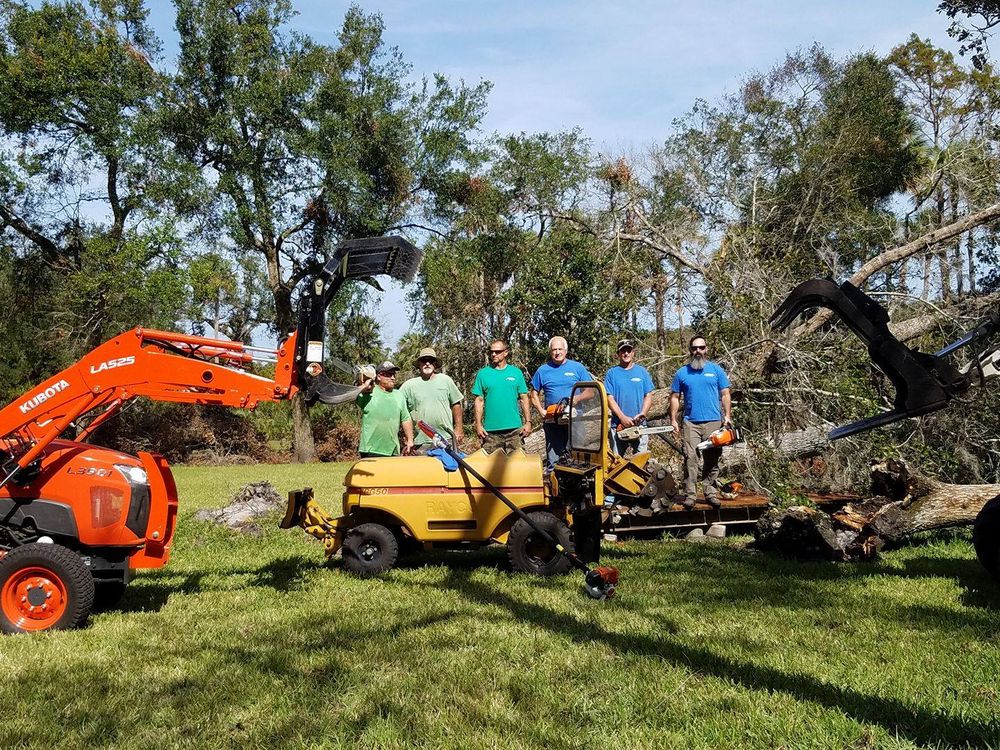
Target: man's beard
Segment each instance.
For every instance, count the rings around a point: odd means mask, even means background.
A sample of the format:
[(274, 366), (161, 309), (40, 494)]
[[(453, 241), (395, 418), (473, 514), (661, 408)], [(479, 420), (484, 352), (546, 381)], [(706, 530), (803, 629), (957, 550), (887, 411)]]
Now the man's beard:
[(706, 362), (706, 357), (702, 354), (696, 354), (691, 357), (690, 366), (693, 370), (699, 371), (703, 370)]

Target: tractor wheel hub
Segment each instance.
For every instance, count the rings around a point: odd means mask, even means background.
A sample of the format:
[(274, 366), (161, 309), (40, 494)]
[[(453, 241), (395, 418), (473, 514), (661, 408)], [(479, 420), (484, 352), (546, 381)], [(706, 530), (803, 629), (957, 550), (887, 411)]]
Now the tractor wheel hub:
[(0, 596), (0, 603), (8, 620), (17, 623), (30, 630), (47, 628), (60, 617), (68, 604), (68, 593), (64, 584), (58, 575), (39, 566), (24, 569), (17, 572), (4, 582)]

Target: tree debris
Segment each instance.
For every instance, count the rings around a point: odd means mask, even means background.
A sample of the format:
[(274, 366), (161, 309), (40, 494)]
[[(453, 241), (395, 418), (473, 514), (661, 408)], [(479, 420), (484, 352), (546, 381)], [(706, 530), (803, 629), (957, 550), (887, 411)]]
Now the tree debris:
[(1000, 494), (1000, 484), (958, 485), (943, 483), (914, 472), (904, 461), (888, 460), (874, 464), (871, 468), (873, 496), (864, 502), (849, 504), (830, 514), (815, 508), (797, 506), (769, 511), (760, 518), (755, 531), (756, 547), (799, 559), (820, 559), (842, 561), (872, 559), (884, 546), (897, 544), (905, 538), (919, 532), (971, 524), (986, 503)]
[(269, 481), (248, 483), (238, 490), (230, 504), (222, 508), (214, 510), (201, 510), (194, 515), (196, 519), (222, 525), (241, 532), (255, 535), (260, 534), (260, 527), (254, 522), (262, 517), (284, 510), (286, 502)]

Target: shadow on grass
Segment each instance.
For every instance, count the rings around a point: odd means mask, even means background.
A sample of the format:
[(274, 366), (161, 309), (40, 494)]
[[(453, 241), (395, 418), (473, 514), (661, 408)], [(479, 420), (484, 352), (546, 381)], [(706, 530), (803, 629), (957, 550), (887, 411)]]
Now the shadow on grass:
[(902, 735), (916, 743), (952, 743), (965, 747), (993, 747), (1000, 730), (997, 721), (982, 722), (960, 716), (947, 716), (911, 705), (897, 699), (866, 694), (848, 687), (837, 686), (805, 674), (784, 672), (778, 669), (720, 655), (706, 649), (680, 643), (661, 631), (656, 636), (634, 632), (620, 633), (607, 629), (589, 619), (585, 621), (535, 604), (518, 600), (496, 589), (472, 580), (463, 571), (451, 571), (439, 588), (449, 587), (474, 604), (504, 607), (515, 617), (548, 631), (571, 638), (574, 642), (594, 642), (604, 644), (619, 653), (658, 658), (683, 669), (733, 682), (749, 690), (768, 692), (777, 691), (839, 711), (855, 720), (883, 727), (891, 735)]
[(953, 581), (962, 591), (960, 601), (967, 609), (958, 613), (950, 609), (942, 624), (949, 628), (966, 624), (977, 629), (987, 625), (995, 629), (1000, 621), (1000, 587), (975, 559), (926, 556), (904, 560), (901, 567), (882, 561), (859, 563), (805, 562), (786, 559), (777, 555), (708, 544), (678, 544), (676, 553), (652, 568), (655, 573), (672, 576), (681, 573), (698, 576), (697, 588), (705, 600), (762, 602), (770, 605), (798, 608), (817, 608), (829, 603), (832, 591), (831, 585), (848, 584), (868, 578), (880, 577), (910, 580), (941, 579)]
[(172, 594), (191, 594), (228, 588), (208, 583), (205, 579), (228, 575), (250, 576), (249, 587), (272, 589), (281, 592), (291, 591), (303, 583), (307, 575), (323, 567), (323, 563), (312, 556), (292, 556), (277, 559), (256, 568), (227, 568), (208, 571), (179, 571), (169, 567), (149, 571), (127, 588), (124, 597), (115, 609), (123, 612), (146, 611), (160, 611)]
[[(429, 566), (443, 566), (459, 570), (490, 569), (508, 573), (512, 572), (505, 545), (493, 544), (476, 549), (462, 550), (422, 550), (401, 555), (395, 567), (402, 570), (407, 570)], [(646, 557), (643, 552), (604, 545), (601, 551), (601, 562), (618, 561), (633, 558)]]

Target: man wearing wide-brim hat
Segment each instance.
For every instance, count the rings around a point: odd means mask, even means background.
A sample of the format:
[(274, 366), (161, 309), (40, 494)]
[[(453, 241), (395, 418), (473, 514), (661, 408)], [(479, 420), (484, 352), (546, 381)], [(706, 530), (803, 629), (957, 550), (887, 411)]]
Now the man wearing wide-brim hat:
[[(388, 360), (375, 367), (375, 378), (366, 380), (356, 402), (362, 411), (361, 437), (359, 451), (361, 458), (411, 454), (413, 447), (413, 425), (402, 393), (394, 385), (399, 368)], [(406, 441), (400, 446), (399, 435), (401, 429)]]
[[(406, 405), (414, 422), (424, 421), (440, 432), (454, 435), (457, 443), (461, 444), (463, 431), (463, 395), (454, 382), (448, 375), (437, 371), (439, 361), (434, 349), (430, 347), (422, 348), (416, 358), (418, 377), (407, 380), (400, 389), (405, 399)], [(415, 450), (422, 452), (432, 447), (431, 439), (418, 430), (415, 439)]]

